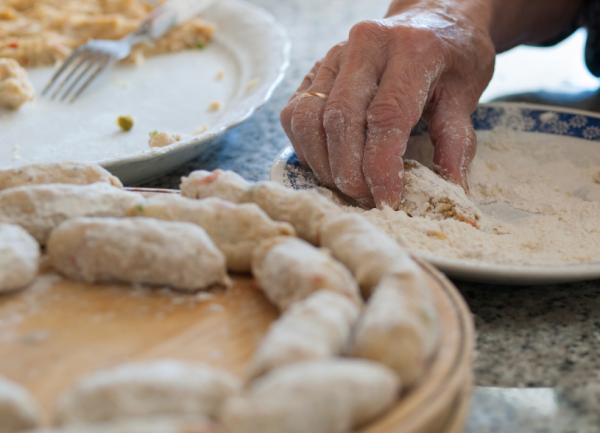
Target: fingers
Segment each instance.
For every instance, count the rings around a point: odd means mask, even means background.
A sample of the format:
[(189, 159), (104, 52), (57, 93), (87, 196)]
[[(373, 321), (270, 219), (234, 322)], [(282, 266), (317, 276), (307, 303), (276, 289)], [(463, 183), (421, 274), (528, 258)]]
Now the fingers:
[(339, 68), (340, 48), (334, 48), (326, 57), (322, 63), (311, 85), (302, 93), (295, 98), (296, 102), (292, 118), (291, 127), (295, 142), (301, 146), (307, 163), (321, 183), (326, 186), (333, 187), (334, 183), (329, 162), (326, 134), (323, 125), (323, 114), (326, 102), (325, 96), (321, 97), (316, 95), (328, 95), (333, 87)]
[(434, 164), (439, 174), (445, 178), (459, 184), (468, 192), (469, 188), (468, 181), (468, 171), (476, 151), (476, 137), (471, 119), (469, 106), (448, 98), (440, 101), (436, 106), (429, 120), (429, 130), (435, 148), (434, 153)]
[(326, 134), (323, 125), (323, 114), (326, 102), (326, 96), (330, 93), (339, 70), (342, 45), (337, 45), (327, 55), (316, 72), (314, 79), (311, 84), (295, 96), (291, 104), (293, 108), (290, 125), (292, 140), (296, 149), (300, 148), (306, 162), (321, 183), (326, 186), (335, 187), (329, 163)]
[(370, 193), (362, 171), (362, 162), (364, 150), (367, 121), (366, 111), (377, 89), (377, 84), (385, 65), (384, 46), (375, 36), (379, 30), (376, 23), (365, 22), (355, 26), (351, 32), (349, 41), (343, 54), (339, 72), (328, 99), (323, 118), (330, 164), (334, 183), (341, 192), (363, 204), (371, 204)]
[(296, 146), (294, 142), (291, 125), (293, 115), (296, 104), (294, 100), (295, 97), (308, 89), (313, 82), (322, 62), (317, 62), (305, 77), (300, 85), (280, 114), (280, 122), (285, 132), (295, 149), (296, 154), (301, 164), (307, 166), (306, 160), (301, 146)]
[(404, 172), (403, 157), (412, 128), (417, 124), (429, 99), (430, 93), (441, 72), (435, 64), (416, 67), (405, 60), (404, 56), (392, 57), (383, 75), (378, 92), (368, 109), (368, 129), (363, 164), (363, 172), (376, 205), (380, 208), (387, 206), (398, 209), (400, 205), (404, 184)]

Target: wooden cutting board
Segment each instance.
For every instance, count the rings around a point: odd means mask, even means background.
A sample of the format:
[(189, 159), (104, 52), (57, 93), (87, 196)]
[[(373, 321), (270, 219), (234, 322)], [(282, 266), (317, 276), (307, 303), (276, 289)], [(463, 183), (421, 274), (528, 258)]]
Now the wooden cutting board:
[[(0, 374), (26, 386), (40, 402), (49, 421), (58, 396), (84, 375), (125, 362), (167, 358), (206, 363), (243, 376), (245, 366), (272, 321), (277, 318), (278, 312), (264, 297), (250, 276), (233, 276), (234, 285), (230, 289), (194, 295), (165, 290), (115, 285), (89, 285), (68, 281), (47, 272), (29, 290), (0, 296)], [(460, 432), (464, 424), (470, 396), (474, 334), (470, 313), (456, 289), (440, 274), (428, 265), (420, 263), (428, 277), (440, 319), (442, 332), (440, 346), (426, 377), (416, 388), (404, 394), (394, 409), (385, 416), (363, 429), (362, 433), (409, 433)]]

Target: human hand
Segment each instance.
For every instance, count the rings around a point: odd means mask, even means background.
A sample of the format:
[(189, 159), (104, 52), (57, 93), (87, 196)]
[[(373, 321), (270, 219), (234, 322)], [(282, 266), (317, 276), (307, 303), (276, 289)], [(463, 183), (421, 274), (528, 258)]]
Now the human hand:
[(366, 206), (399, 207), (403, 189), (403, 157), (411, 130), (422, 117), (427, 120), (431, 137), (435, 147), (434, 162), (440, 175), (467, 188), (467, 171), (475, 153), (476, 141), (470, 117), (493, 72), (495, 49), (487, 30), (488, 12), (467, 12), (459, 0), (455, 9), (451, 8), (452, 1), (396, 1), (386, 19), (361, 22), (352, 28), (348, 41), (332, 48), (322, 61), (318, 62), (302, 83), (281, 114), (282, 124), (294, 147), (301, 162), (311, 168), (322, 184), (335, 188)]

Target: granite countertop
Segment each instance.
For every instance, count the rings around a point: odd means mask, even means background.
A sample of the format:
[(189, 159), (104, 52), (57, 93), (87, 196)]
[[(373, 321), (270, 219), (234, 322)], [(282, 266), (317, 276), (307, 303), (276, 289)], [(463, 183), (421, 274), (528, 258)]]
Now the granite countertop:
[[(568, 285), (525, 288), (457, 283), (475, 316), (477, 329), (476, 390), (467, 427), (468, 433), (600, 432), (600, 282)], [(247, 122), (229, 132), (212, 146), (210, 151), (171, 174), (155, 180), (146, 186), (177, 188), (180, 176), (199, 168), (208, 169), (221, 168), (234, 170), (252, 180), (267, 179), (272, 160), (289, 143), (279, 126), (279, 112), (306, 72), (334, 44), (344, 39), (351, 24), (363, 19), (384, 15), (388, 0), (361, 0), (353, 2), (341, 0), (251, 0), (275, 15), (288, 30), (293, 43), (292, 63), (285, 80), (269, 103)], [(597, 83), (584, 69), (580, 55), (584, 34), (579, 34), (553, 51), (523, 48), (500, 58), (496, 76), (484, 99), (540, 87), (550, 90), (577, 93), (587, 109), (597, 100), (595, 93), (586, 92), (594, 89)], [(528, 60), (527, 68), (522, 68), (524, 58)], [(567, 97), (564, 103), (570, 103), (575, 98)]]

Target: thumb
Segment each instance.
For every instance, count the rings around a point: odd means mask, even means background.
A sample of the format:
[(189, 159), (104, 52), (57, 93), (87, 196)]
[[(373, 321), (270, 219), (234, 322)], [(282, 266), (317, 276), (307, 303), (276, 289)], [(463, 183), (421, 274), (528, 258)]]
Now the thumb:
[(435, 109), (429, 120), (429, 130), (434, 146), (434, 164), (439, 174), (448, 180), (460, 185), (468, 192), (468, 171), (476, 152), (476, 137), (469, 110), (455, 103), (439, 103)]

